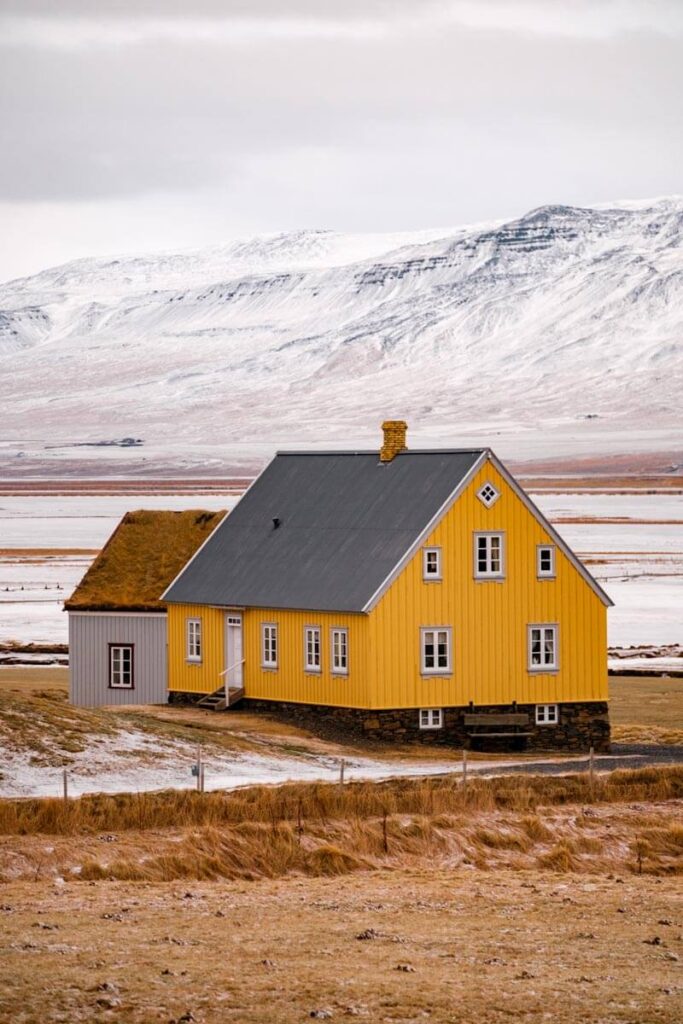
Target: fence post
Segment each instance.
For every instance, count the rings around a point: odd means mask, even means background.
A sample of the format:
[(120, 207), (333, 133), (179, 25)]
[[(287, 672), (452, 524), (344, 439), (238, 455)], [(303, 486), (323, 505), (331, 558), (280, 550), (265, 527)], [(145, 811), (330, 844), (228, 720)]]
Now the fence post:
[(463, 788), (466, 789), (467, 783), (467, 752), (466, 748), (463, 748), (462, 755), (462, 778)]
[(341, 757), (340, 764), (339, 784), (342, 788), (344, 784), (345, 764), (345, 759)]
[(68, 782), (67, 771), (65, 767), (62, 774), (63, 790), (63, 798), (65, 805), (68, 805)]
[(595, 747), (591, 746), (589, 752), (589, 774), (590, 782), (591, 796), (593, 795), (594, 777), (594, 748)]
[(203, 769), (202, 762), (201, 747), (199, 743), (197, 746), (197, 792), (202, 792), (202, 773)]
[(302, 811), (302, 801), (300, 797), (298, 801), (297, 814), (297, 824), (296, 828), (298, 839), (298, 844), (301, 845), (301, 837), (303, 832)]

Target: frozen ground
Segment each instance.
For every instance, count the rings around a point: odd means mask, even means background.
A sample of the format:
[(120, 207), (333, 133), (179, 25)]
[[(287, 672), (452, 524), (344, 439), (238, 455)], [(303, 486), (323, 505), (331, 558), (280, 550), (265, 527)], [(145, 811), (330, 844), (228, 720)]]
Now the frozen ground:
[(179, 510), (195, 508), (214, 510), (233, 507), (237, 500), (235, 496), (217, 495), (213, 493), (178, 496), (169, 495), (49, 496), (0, 496), (0, 550), (8, 548), (76, 548), (97, 550), (102, 547), (126, 511), (140, 508), (168, 510)]
[[(683, 644), (683, 494), (536, 494), (534, 499), (616, 602), (609, 614), (609, 643), (613, 647), (654, 644)], [(98, 549), (111, 533), (122, 514), (130, 508), (232, 508), (237, 498), (211, 494), (186, 496), (32, 497), (0, 497), (0, 642), (67, 642), (67, 621), (61, 605), (86, 570), (91, 555), (53, 554), (43, 556), (20, 553), (18, 549)]]
[[(140, 507), (176, 510), (198, 508), (214, 510), (233, 507), (237, 497), (195, 494), (188, 496), (145, 495), (141, 496), (0, 496), (0, 643), (12, 641), (20, 643), (67, 643), (67, 618), (61, 607), (89, 566), (96, 551), (102, 547), (126, 511)], [(80, 554), (63, 553), (66, 548), (93, 552)], [(55, 553), (39, 554), (41, 550)]]
[[(615, 603), (608, 616), (608, 634), (610, 647), (675, 644), (683, 645), (683, 495), (669, 494), (535, 494), (534, 500), (569, 544), (582, 558)], [(581, 522), (565, 521), (577, 519), (592, 520)]]
[[(68, 793), (74, 796), (92, 792), (135, 792), (196, 788), (196, 780), (191, 770), (196, 761), (197, 747), (179, 740), (168, 740), (133, 729), (118, 732), (115, 736), (92, 737), (86, 750), (71, 756), (71, 763), (67, 773)], [(264, 754), (213, 751), (203, 750), (206, 790), (227, 790), (250, 785), (277, 784), (292, 781), (334, 781), (339, 778), (340, 759), (334, 756), (314, 754), (296, 757), (280, 753)], [(2, 752), (2, 767), (0, 773), (0, 797), (61, 796), (63, 792), (63, 768), (38, 764), (32, 752), (17, 752), (4, 748)], [(461, 771), (461, 763), (456, 758), (423, 761), (362, 757), (345, 757), (345, 780), (379, 780), (394, 777), (440, 775)], [(478, 760), (470, 762), (468, 770), (506, 769), (520, 764), (520, 758), (507, 760)], [(579, 757), (562, 760), (571, 771), (571, 762), (583, 760)], [(551, 756), (545, 759), (553, 764), (558, 759)]]

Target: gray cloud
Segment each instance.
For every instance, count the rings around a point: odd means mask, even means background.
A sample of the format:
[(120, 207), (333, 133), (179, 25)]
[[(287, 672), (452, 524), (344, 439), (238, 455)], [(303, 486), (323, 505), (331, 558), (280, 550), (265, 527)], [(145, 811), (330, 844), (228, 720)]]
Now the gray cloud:
[(86, 0), (4, 0), (0, 13), (0, 45), (6, 47), (38, 47), (62, 49), (107, 48), (170, 42), (198, 42), (208, 45), (237, 47), (275, 39), (349, 39), (356, 40), (417, 33), (432, 33), (455, 28), (579, 38), (606, 38), (617, 33), (646, 31), (661, 34), (683, 35), (683, 6), (679, 0), (576, 0), (570, 3), (551, 3), (546, 0), (370, 0), (291, 0), (286, 5), (275, 0), (195, 0), (191, 5), (185, 0), (142, 0), (128, 3), (99, 0), (96, 8)]
[[(535, 0), (313, 2), (166, 0), (96, 4), (74, 0), (0, 0), (0, 22), (14, 26), (9, 35), (0, 28), (0, 216), (7, 219), (15, 246), (0, 276), (23, 269), (55, 245), (40, 242), (40, 213), (64, 233), (64, 256), (123, 247), (127, 221), (136, 247), (201, 243), (234, 233), (314, 226), (373, 230), (434, 225), (513, 214), (544, 201), (588, 201), (677, 191), (683, 148), (678, 122), (683, 80), (680, 30), (683, 4), (621, 0), (556, 5)], [(21, 218), (31, 225), (30, 242), (21, 240)], [(77, 230), (64, 232), (70, 216)], [(162, 218), (172, 208), (170, 226)]]

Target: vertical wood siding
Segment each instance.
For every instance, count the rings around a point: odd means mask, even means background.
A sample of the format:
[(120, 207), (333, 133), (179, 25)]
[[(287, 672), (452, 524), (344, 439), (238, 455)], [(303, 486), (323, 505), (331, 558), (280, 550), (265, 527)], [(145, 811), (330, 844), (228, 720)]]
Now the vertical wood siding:
[[(224, 657), (225, 633), (225, 610), (213, 607), (196, 605), (169, 604), (167, 608), (168, 623), (169, 677), (169, 690), (183, 692), (212, 693), (224, 683), (224, 678), (220, 674), (227, 666)], [(200, 619), (201, 625), (202, 660), (198, 663), (188, 661), (186, 655), (186, 623), (188, 618)]]
[[(153, 615), (82, 613), (69, 613), (69, 642), (70, 700), (74, 705), (85, 706), (167, 703), (167, 686), (166, 615), (162, 613)], [(109, 688), (109, 644), (134, 644), (134, 689)]]
[[(422, 552), (418, 552), (370, 614), (370, 648), (375, 665), (368, 668), (377, 681), (372, 694), (377, 708), (496, 704), (604, 700), (608, 697), (606, 655), (606, 608), (561, 551), (556, 551), (556, 579), (538, 580), (536, 574), (536, 545), (553, 541), (495, 469), (487, 463), (423, 545), (442, 548), (442, 582), (422, 581)], [(453, 626), (452, 676), (438, 678), (420, 676), (419, 629), (425, 626)], [(527, 625), (534, 623), (559, 623), (559, 672), (532, 674), (527, 671)], [(505, 533), (505, 579), (501, 581), (475, 581), (473, 570), (473, 533), (481, 530)], [(487, 510), (475, 493), (489, 479), (501, 493), (498, 501)]]
[[(422, 581), (422, 550), (418, 550), (370, 615), (269, 609), (243, 610), (244, 682), (247, 697), (364, 708), (432, 707), (521, 703), (547, 703), (607, 700), (606, 637), (606, 608), (559, 548), (556, 552), (556, 579), (537, 580), (536, 545), (553, 541), (491, 464), (486, 464), (423, 545), (442, 548), (442, 581)], [(221, 673), (227, 666), (225, 646), (225, 609), (188, 605), (170, 605), (168, 611), (169, 689), (209, 693), (221, 686)], [(452, 675), (445, 677), (422, 677), (420, 669), (420, 627), (452, 627)], [(535, 623), (559, 624), (559, 670), (555, 673), (527, 672), (527, 625)], [(474, 580), (474, 532), (480, 531), (505, 533), (505, 579), (498, 581)], [(348, 628), (350, 669), (346, 677), (331, 673), (331, 627)], [(310, 673), (304, 670), (304, 627), (321, 627), (322, 672)], [(203, 661), (198, 665), (186, 662), (185, 625), (188, 616), (202, 619)], [(261, 624), (278, 624), (278, 669), (262, 669)], [(475, 493), (489, 479), (501, 493), (493, 507), (485, 508)]]
[[(368, 666), (371, 662), (368, 650), (368, 616), (351, 613), (334, 613), (307, 611), (286, 611), (274, 609), (248, 609), (244, 615), (245, 677), (246, 696), (256, 698), (339, 706), (370, 707), (372, 686), (368, 674)], [(348, 675), (336, 675), (331, 672), (331, 628), (346, 628), (348, 632)], [(304, 670), (304, 630), (306, 626), (316, 626), (321, 628), (321, 670), (318, 674)], [(261, 626), (264, 622), (278, 624), (278, 669), (262, 669)]]

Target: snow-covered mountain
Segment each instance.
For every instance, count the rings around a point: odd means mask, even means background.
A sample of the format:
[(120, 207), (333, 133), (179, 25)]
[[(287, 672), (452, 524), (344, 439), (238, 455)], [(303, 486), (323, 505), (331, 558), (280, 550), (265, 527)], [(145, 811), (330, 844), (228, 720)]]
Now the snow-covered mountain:
[(452, 230), (378, 236), (349, 236), (326, 232), (303, 232), (264, 237), (187, 253), (81, 260), (0, 286), (0, 437), (3, 461), (52, 446), (133, 436), (145, 439), (147, 456), (164, 449), (181, 464), (229, 465), (231, 452), (305, 442), (376, 443), (378, 423), (387, 415), (408, 417), (413, 437), (468, 442), (501, 439), (501, 451), (527, 438), (526, 453), (552, 451), (555, 436), (561, 449), (628, 450), (629, 445), (671, 449), (680, 426), (683, 355), (683, 198), (596, 208), (542, 207), (515, 221)]

